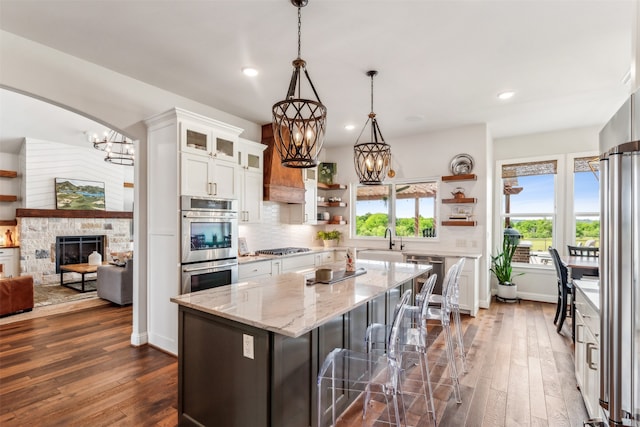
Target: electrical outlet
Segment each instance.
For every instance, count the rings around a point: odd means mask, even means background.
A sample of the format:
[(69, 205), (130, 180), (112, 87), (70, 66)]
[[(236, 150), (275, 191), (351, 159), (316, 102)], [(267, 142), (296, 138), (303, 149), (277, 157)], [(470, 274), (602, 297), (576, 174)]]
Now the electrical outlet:
[(254, 337), (250, 335), (244, 334), (243, 335), (243, 356), (250, 359), (254, 359)]
[(465, 239), (456, 239), (456, 247), (461, 248), (463, 248), (467, 246), (467, 243)]
[(477, 241), (473, 240), (471, 242), (471, 247), (473, 248), (477, 248)]

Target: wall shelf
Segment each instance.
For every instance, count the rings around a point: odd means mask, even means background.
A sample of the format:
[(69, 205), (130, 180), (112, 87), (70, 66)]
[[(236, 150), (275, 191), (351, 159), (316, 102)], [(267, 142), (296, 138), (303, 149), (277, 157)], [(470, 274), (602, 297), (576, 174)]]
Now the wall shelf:
[(0, 170), (0, 177), (12, 178), (16, 178), (18, 176), (17, 171), (5, 170)]
[(344, 184), (330, 184), (320, 183), (321, 182), (317, 183), (317, 188), (321, 190), (344, 190), (348, 187)]
[(13, 195), (0, 195), (0, 202), (15, 202), (18, 200), (17, 196)]
[(450, 220), (446, 221), (443, 221), (440, 223), (444, 226), (476, 226), (477, 222), (476, 221), (456, 220)]
[(444, 204), (469, 204), (476, 203), (478, 199), (474, 198), (454, 198), (450, 199), (443, 199), (440, 201)]
[(318, 202), (317, 205), (319, 207), (345, 207), (347, 206), (346, 202)]
[(477, 180), (477, 176), (474, 174), (463, 174), (461, 175), (457, 175), (443, 176), (441, 177), (442, 181), (448, 182), (457, 181), (468, 181), (473, 180), (473, 181)]
[(0, 226), (17, 226), (17, 220), (13, 219), (14, 220), (0, 220)]

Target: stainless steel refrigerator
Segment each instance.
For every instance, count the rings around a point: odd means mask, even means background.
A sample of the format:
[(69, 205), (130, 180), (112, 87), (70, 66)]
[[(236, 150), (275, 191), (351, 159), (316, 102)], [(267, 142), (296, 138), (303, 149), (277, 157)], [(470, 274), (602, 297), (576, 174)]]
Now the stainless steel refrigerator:
[(600, 261), (600, 292), (601, 324), (600, 351), (600, 405), (605, 415), (604, 425), (640, 427), (640, 90), (630, 97), (600, 132), (600, 154), (601, 226)]

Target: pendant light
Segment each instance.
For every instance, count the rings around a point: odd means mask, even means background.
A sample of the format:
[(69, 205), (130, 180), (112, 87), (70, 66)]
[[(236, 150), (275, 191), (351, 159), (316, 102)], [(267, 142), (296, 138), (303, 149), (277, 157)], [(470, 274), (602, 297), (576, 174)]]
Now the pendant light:
[[(373, 111), (373, 79), (379, 72), (372, 70), (366, 73), (371, 79), (371, 111), (365, 124), (354, 146), (354, 164), (360, 183), (366, 185), (381, 185), (386, 175), (388, 174), (391, 163), (391, 152), (390, 147), (384, 140), (376, 119), (376, 115)], [(370, 122), (370, 142), (359, 143), (360, 138)], [(394, 173), (388, 176), (396, 175)]]
[[(298, 56), (292, 63), (294, 68), (286, 98), (274, 104), (272, 108), (273, 118), (272, 123), (275, 142), (283, 166), (294, 168), (310, 168), (318, 165), (318, 157), (323, 145), (326, 123), (326, 108), (321, 102), (306, 68), (306, 63), (301, 57), (301, 8), (307, 5), (308, 0), (291, 0), (292, 4), (298, 8)], [(305, 99), (301, 97), (302, 70), (315, 96), (316, 100)]]
[(105, 160), (107, 162), (119, 165), (128, 166), (133, 166), (135, 161), (134, 148), (134, 142), (115, 131), (112, 130), (105, 134), (102, 140), (98, 139), (97, 135), (94, 135), (92, 141), (94, 148), (95, 148), (106, 153)]

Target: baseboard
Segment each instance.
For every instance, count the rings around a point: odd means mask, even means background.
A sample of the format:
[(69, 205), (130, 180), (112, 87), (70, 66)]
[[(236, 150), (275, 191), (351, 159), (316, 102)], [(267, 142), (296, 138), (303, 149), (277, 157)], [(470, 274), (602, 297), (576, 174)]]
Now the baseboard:
[(131, 345), (136, 346), (140, 346), (144, 345), (148, 343), (148, 336), (146, 332), (144, 333), (138, 334), (132, 333), (131, 336)]

